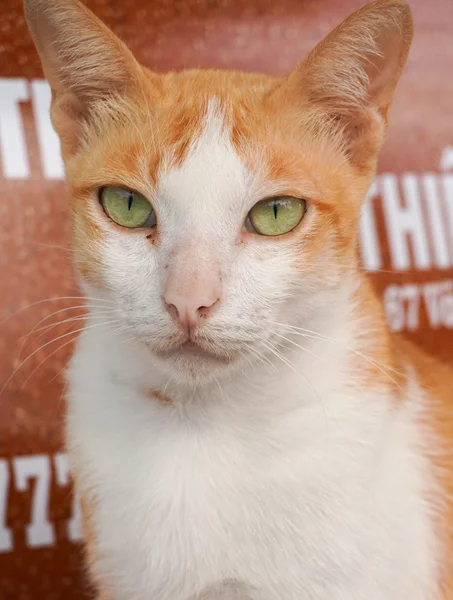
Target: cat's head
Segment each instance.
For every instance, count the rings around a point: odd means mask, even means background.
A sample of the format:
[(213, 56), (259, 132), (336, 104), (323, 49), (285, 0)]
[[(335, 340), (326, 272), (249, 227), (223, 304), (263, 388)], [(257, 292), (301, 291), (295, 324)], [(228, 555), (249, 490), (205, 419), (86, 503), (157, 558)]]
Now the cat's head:
[(196, 70), (157, 76), (140, 66), (125, 46), (77, 0), (25, 0), (26, 17), (53, 92), (52, 119), (60, 138), (71, 195), (70, 208), (73, 225), (76, 266), (89, 296), (109, 299), (122, 328), (151, 351), (164, 370), (183, 381), (208, 378), (246, 361), (264, 360), (271, 350), (281, 323), (310, 324), (331, 314), (349, 282), (356, 259), (357, 230), (361, 204), (374, 172), (378, 152), (384, 140), (392, 94), (407, 57), (412, 35), (411, 9), (401, 0), (381, 0), (360, 10), (333, 31), (288, 77), (280, 79), (247, 73)]

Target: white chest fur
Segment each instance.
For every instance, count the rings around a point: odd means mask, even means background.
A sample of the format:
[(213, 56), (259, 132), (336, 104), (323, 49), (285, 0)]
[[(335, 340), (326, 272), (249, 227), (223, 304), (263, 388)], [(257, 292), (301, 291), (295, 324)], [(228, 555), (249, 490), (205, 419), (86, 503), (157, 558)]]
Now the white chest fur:
[(100, 333), (85, 332), (70, 368), (69, 446), (85, 488), (100, 502), (94, 518), (102, 560), (99, 568), (117, 589), (115, 600), (227, 600), (357, 600), (427, 600), (436, 597), (436, 544), (424, 499), (432, 486), (426, 463), (417, 449), (416, 407), (396, 408), (383, 388), (359, 393), (360, 386), (348, 385), (341, 373), (346, 372), (344, 358), (330, 363), (327, 378), (325, 364), (307, 364), (306, 354), (293, 361), (301, 372), (310, 373), (310, 385), (293, 370), (283, 366), (262, 386), (263, 375), (257, 372), (241, 387), (239, 379), (194, 395), (190, 402), (168, 406), (152, 402), (140, 388), (144, 380), (152, 380), (152, 374), (134, 377), (141, 367), (129, 357), (129, 365)]

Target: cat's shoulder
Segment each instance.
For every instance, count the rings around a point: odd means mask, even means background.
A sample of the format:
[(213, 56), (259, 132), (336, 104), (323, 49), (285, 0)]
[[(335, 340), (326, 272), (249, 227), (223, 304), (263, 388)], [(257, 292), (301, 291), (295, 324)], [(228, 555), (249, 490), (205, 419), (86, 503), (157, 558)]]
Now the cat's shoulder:
[[(418, 346), (397, 335), (394, 339), (395, 350), (403, 359), (411, 375), (411, 380), (422, 390), (422, 394), (425, 400), (424, 409), (420, 413), (420, 446), (426, 449), (432, 468), (431, 472), (438, 482), (439, 497), (428, 499), (437, 507), (434, 512), (438, 525), (438, 535), (446, 544), (448, 548), (444, 574), (442, 579), (443, 595), (444, 600), (453, 600), (453, 369), (451, 365), (429, 354)], [(405, 399), (410, 402), (411, 398)]]

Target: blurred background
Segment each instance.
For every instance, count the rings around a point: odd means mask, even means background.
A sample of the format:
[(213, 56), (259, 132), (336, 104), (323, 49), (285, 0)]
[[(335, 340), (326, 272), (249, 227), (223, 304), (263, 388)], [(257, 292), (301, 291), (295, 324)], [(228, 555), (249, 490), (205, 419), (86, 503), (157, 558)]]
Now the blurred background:
[[(65, 188), (58, 144), (48, 117), (50, 94), (25, 25), (20, 0), (1, 0), (0, 7), (0, 600), (73, 600), (91, 597), (81, 566), (79, 509), (77, 499), (72, 497), (66, 456), (63, 449), (64, 385), (62, 374), (78, 331), (83, 326), (84, 304), (72, 274)], [(415, 38), (406, 69), (397, 90), (391, 115), (390, 134), (380, 161), (379, 171), (364, 208), (359, 252), (385, 306), (390, 328), (410, 337), (443, 360), (453, 362), (453, 0), (409, 0), (415, 17)], [(122, 38), (145, 66), (158, 71), (196, 67), (222, 67), (284, 75), (293, 68), (309, 49), (343, 18), (367, 2), (360, 0), (107, 0), (86, 0), (86, 4)]]

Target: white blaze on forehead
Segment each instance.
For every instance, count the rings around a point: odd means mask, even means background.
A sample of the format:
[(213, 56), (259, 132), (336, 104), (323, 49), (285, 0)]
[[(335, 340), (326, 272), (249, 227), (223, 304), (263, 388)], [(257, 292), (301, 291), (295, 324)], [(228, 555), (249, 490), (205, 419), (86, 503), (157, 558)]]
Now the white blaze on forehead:
[(211, 99), (207, 104), (202, 131), (193, 141), (186, 158), (180, 168), (172, 168), (161, 174), (158, 190), (159, 204), (162, 208), (162, 218), (172, 227), (187, 229), (188, 226), (212, 231), (224, 229), (226, 225), (241, 227), (241, 220), (249, 207), (249, 201), (251, 178), (245, 166), (241, 161), (231, 140), (231, 132), (225, 121), (224, 114), (217, 99)]

